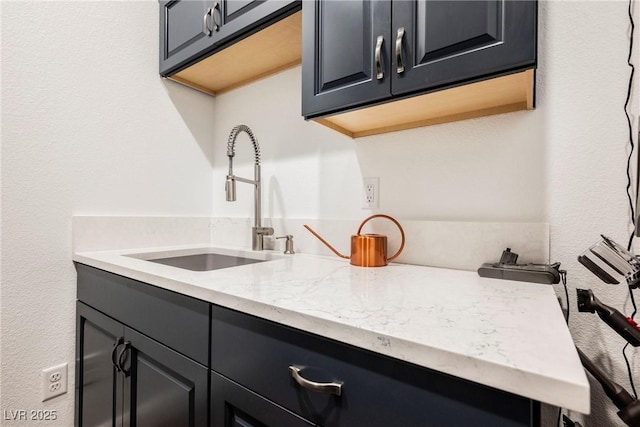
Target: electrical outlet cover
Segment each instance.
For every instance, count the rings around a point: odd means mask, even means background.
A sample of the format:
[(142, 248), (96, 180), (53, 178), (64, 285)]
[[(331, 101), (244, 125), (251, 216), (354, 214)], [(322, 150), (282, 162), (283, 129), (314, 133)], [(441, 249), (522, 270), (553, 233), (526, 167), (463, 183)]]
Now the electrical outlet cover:
[(63, 394), (67, 392), (68, 363), (58, 365), (42, 370), (42, 400), (43, 402)]
[(379, 208), (379, 178), (376, 177), (372, 178), (363, 178), (363, 190), (362, 209), (375, 209)]

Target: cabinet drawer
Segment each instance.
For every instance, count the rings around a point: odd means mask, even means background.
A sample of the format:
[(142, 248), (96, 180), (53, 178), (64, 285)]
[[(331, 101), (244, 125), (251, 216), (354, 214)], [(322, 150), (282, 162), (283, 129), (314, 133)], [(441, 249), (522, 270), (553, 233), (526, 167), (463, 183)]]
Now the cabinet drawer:
[(283, 408), (226, 378), (214, 372), (211, 372), (211, 426), (257, 427), (272, 426), (301, 427), (313, 427), (311, 423)]
[(130, 327), (158, 341), (200, 363), (207, 366), (209, 357), (209, 304), (205, 302), (144, 283), (81, 264), (77, 264), (78, 283), (77, 296), (79, 300)]
[[(341, 343), (219, 307), (212, 306), (212, 342), (211, 365), (212, 369), (310, 421), (325, 426), (388, 426), (392, 425), (413, 426), (534, 426), (539, 425), (539, 404), (528, 399), (410, 364)], [(316, 382), (342, 382), (341, 395), (325, 394), (304, 389), (290, 376), (289, 366), (299, 367), (301, 376)]]

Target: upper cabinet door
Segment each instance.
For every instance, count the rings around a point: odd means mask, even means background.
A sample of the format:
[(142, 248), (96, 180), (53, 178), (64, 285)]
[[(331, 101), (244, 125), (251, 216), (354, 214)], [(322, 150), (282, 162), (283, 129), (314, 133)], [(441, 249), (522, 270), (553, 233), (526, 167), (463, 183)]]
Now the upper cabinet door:
[(536, 66), (536, 45), (537, 5), (535, 1), (517, 0), (491, 0), (449, 1), (416, 0), (416, 1), (393, 1), (393, 30), (394, 44), (392, 66), (392, 91), (394, 95), (455, 84), (462, 84), (488, 76)]
[(390, 1), (365, 0), (337, 1), (333, 0), (303, 1), (303, 56), (302, 77), (303, 81), (302, 108), (304, 116), (312, 116), (389, 97), (390, 93), (389, 73), (391, 46), (390, 34), (391, 12), (391, 5)]
[(211, 28), (211, 13), (209, 9), (211, 0), (176, 0), (172, 1), (160, 1), (160, 75), (166, 75), (183, 63), (197, 56), (204, 50), (214, 45)]

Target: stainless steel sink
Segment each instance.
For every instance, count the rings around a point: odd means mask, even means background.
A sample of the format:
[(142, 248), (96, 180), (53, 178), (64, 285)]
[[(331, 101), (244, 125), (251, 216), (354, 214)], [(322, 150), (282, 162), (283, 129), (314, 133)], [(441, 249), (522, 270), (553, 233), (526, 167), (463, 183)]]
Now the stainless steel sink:
[(199, 254), (166, 257), (146, 260), (148, 261), (185, 269), (195, 271), (208, 271), (268, 261), (265, 259), (256, 259), (212, 253), (203, 253)]

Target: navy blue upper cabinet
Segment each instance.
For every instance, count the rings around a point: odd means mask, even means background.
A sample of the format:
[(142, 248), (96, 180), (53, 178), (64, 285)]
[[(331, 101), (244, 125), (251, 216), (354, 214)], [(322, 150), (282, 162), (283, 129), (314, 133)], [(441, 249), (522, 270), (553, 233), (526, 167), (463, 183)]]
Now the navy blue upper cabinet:
[(164, 75), (214, 46), (214, 41), (206, 32), (206, 24), (207, 5), (211, 2), (208, 0), (160, 1), (160, 74)]
[(536, 54), (536, 3), (528, 1), (515, 1), (511, 2), (499, 0), (485, 1), (401, 1), (393, 3), (394, 52), (392, 73), (391, 92), (396, 95), (469, 81), (506, 72), (535, 66)]
[(383, 77), (389, 70), (391, 22), (391, 3), (387, 1), (363, 0), (359, 1), (309, 1), (303, 3), (303, 72), (302, 76), (304, 89), (303, 106), (305, 116), (318, 112), (348, 107), (358, 104), (380, 100), (389, 97), (389, 82)]
[[(482, 0), (460, 1), (404, 0), (354, 0), (347, 2), (320, 0), (304, 3), (303, 48), (303, 88), (302, 111), (305, 118), (312, 119), (354, 137), (521, 109), (533, 109), (534, 72), (530, 72), (495, 81), (490, 85), (473, 85), (469, 95), (460, 90), (451, 91), (453, 98), (425, 96), (434, 92), (534, 69), (536, 65), (537, 5), (536, 0)], [(399, 105), (391, 101), (404, 100), (418, 95), (423, 97)], [(500, 99), (492, 99), (496, 93), (507, 91), (511, 94)], [(447, 105), (447, 109), (437, 109), (435, 104)], [(359, 113), (358, 108), (376, 106)]]
[(210, 310), (209, 303), (77, 263), (78, 280), (77, 286), (76, 373), (76, 425), (82, 427), (103, 425), (116, 426), (208, 426), (208, 381)]
[(276, 70), (299, 64), (301, 56), (301, 16), (295, 13), (301, 9), (301, 0), (160, 0), (160, 40), (159, 71), (161, 76), (169, 78), (207, 93), (214, 94), (230, 87), (234, 87)]

